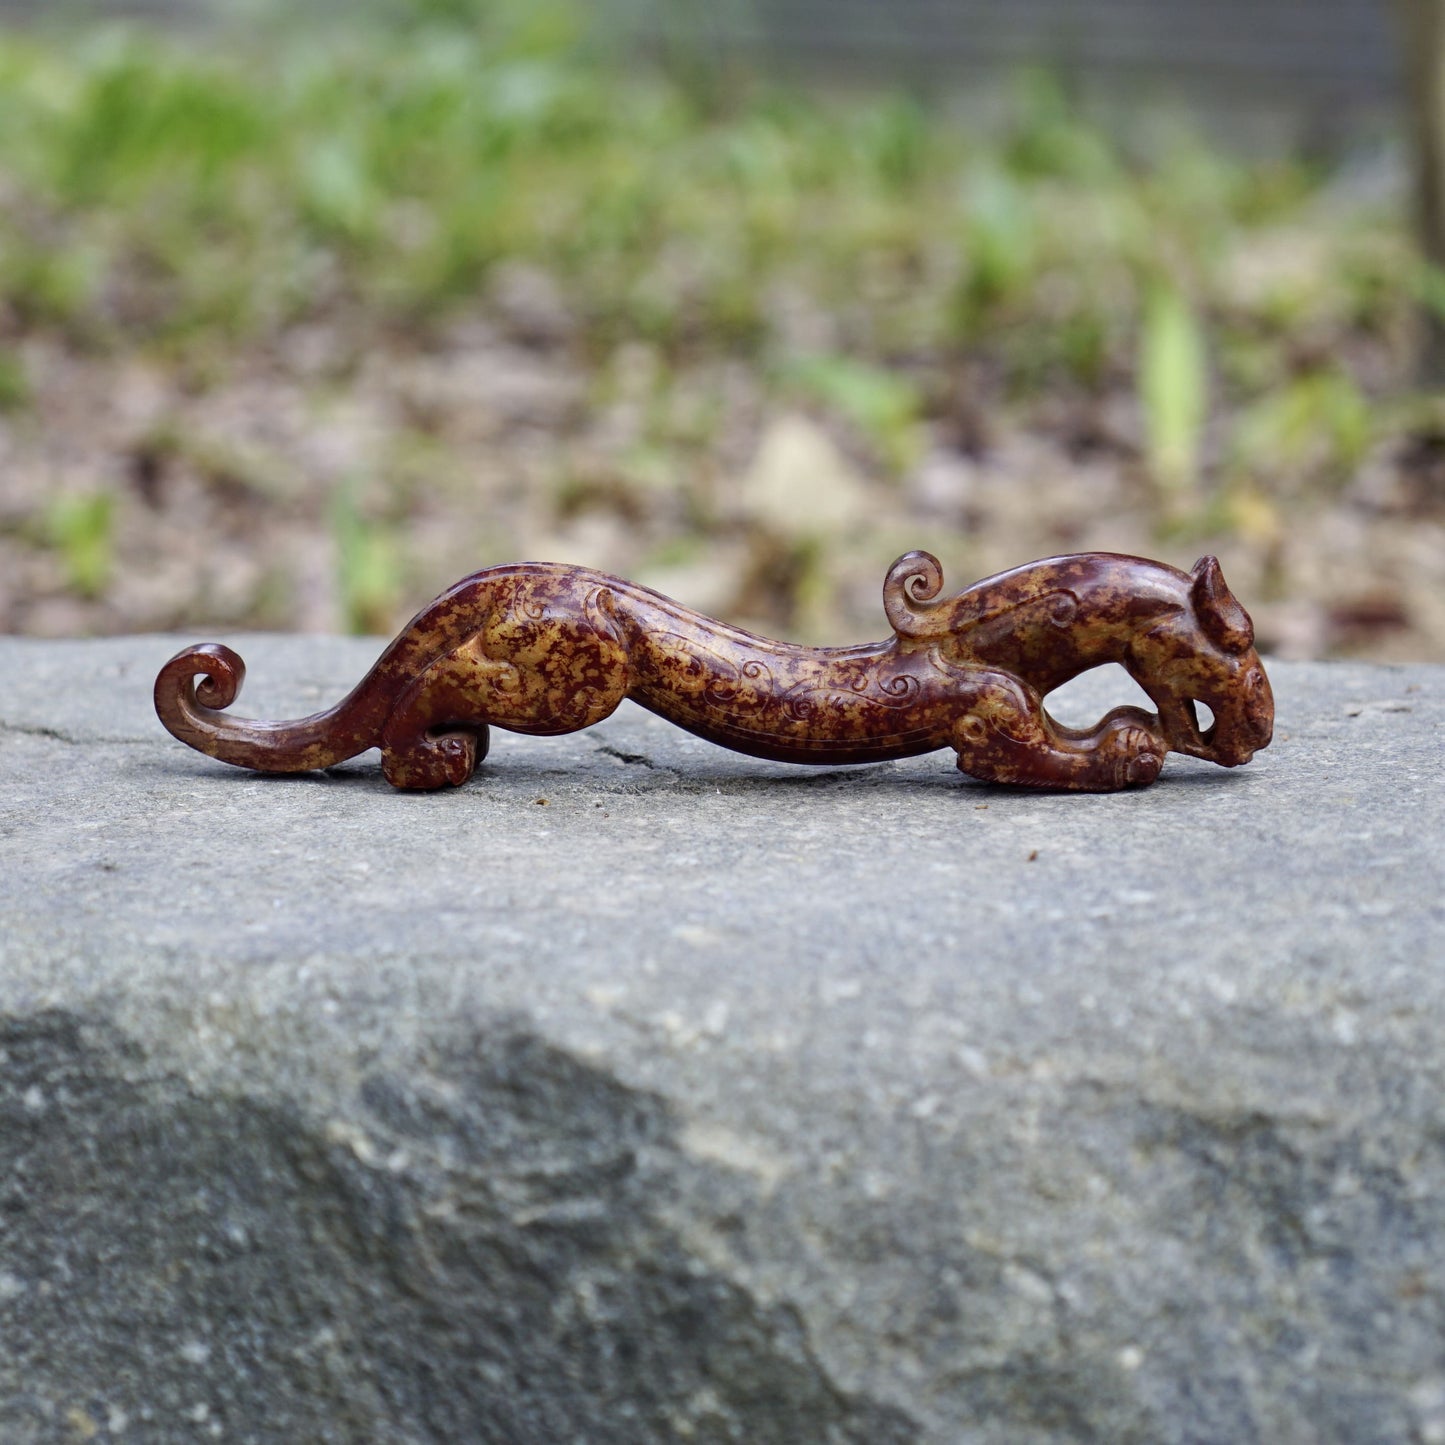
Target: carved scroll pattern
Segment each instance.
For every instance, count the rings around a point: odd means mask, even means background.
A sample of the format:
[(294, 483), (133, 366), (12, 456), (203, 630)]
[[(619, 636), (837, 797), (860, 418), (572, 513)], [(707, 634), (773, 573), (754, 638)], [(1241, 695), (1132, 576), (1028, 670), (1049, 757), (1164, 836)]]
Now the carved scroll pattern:
[[(705, 738), (763, 757), (810, 763), (865, 762), (952, 747), (962, 768), (978, 777), (1038, 786), (1102, 791), (1151, 782), (1170, 749), (1234, 767), (1269, 742), (1274, 707), (1246, 612), (1230, 593), (1213, 557), (1186, 574), (1160, 563), (1102, 553), (1053, 558), (989, 578), (953, 596), (944, 595), (939, 562), (925, 553), (909, 553), (889, 569), (883, 599), (894, 634), (876, 645), (815, 649), (762, 639), (700, 615), (643, 587), (581, 568), (532, 563), (484, 570), (456, 584), (413, 620), (351, 694), (330, 710), (290, 722), (250, 721), (227, 714), (245, 671), (239, 657), (218, 643), (185, 649), (162, 668), (155, 690), (157, 712), (171, 733), (214, 758), (265, 771), (290, 772), (322, 767), (380, 745), (386, 776), (400, 787), (433, 787), (462, 782), (486, 751), (488, 726), (541, 735), (571, 731), (600, 722), (627, 697)], [(1159, 709), (1117, 708), (1090, 731), (1060, 729), (1041, 704), (1049, 690), (1089, 667), (1109, 662), (1126, 664)], [(1208, 734), (1199, 730), (1196, 702), (1216, 716)]]

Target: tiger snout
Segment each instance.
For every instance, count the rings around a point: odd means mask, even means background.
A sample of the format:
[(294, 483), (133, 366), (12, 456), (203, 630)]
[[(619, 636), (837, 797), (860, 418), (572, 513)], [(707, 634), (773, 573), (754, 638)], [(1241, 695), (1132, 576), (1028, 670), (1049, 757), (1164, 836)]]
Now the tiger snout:
[[(1183, 697), (1161, 706), (1161, 717), (1172, 750), (1229, 767), (1241, 766), (1272, 741), (1274, 714), (1273, 694), (1265, 672), (1256, 658), (1221, 686), (1197, 698)], [(1214, 720), (1203, 726), (1199, 713), (1200, 703), (1208, 707)]]
[[(1216, 745), (1221, 747), (1223, 755), (1218, 760), (1228, 766), (1236, 766), (1248, 762), (1258, 750), (1268, 746), (1273, 739), (1274, 703), (1271, 687), (1263, 668), (1257, 660), (1239, 681), (1238, 707), (1229, 709), (1231, 724), (1222, 738), (1216, 737)], [(1216, 724), (1216, 734), (1221, 731)]]

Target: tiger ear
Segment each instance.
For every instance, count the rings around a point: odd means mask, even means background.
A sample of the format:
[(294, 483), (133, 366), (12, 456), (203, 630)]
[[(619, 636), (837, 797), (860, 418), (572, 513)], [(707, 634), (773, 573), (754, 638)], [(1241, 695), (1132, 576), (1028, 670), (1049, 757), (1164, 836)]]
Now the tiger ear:
[(1254, 643), (1253, 620), (1229, 590), (1217, 559), (1213, 556), (1205, 556), (1198, 561), (1192, 571), (1193, 581), (1191, 592), (1195, 610), (1207, 634), (1224, 650), (1233, 653), (1241, 653)]

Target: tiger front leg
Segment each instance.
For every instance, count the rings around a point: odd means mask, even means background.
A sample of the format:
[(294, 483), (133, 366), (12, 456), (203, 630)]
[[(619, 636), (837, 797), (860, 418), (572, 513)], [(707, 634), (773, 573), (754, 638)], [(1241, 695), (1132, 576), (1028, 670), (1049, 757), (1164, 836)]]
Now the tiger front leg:
[(1159, 775), (1167, 749), (1155, 717), (1139, 709), (1124, 707), (1113, 710), (1091, 731), (1062, 728), (1049, 717), (1039, 697), (1023, 685), (1011, 680), (987, 686), (954, 727), (952, 740), (960, 770), (983, 781), (1071, 791), (1106, 792), (1150, 785)]
[(1095, 791), (1109, 791), (1150, 785), (1159, 777), (1168, 749), (1157, 716), (1138, 708), (1125, 706), (1114, 709), (1091, 730), (1074, 731), (1049, 722), (1056, 736), (1074, 740), (1091, 753), (1096, 774), (1104, 781)]

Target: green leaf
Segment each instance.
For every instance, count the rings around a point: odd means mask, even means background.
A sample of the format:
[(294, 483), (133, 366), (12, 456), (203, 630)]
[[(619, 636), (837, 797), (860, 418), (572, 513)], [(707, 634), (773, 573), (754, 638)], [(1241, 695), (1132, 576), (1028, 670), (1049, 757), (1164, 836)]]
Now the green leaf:
[(377, 634), (392, 631), (393, 615), (401, 589), (401, 570), (398, 550), (388, 528), (365, 517), (360, 508), (355, 480), (347, 478), (334, 494), (331, 519), (337, 551), (338, 584), (345, 625), (352, 634)]
[(1184, 294), (1168, 283), (1157, 283), (1148, 295), (1143, 318), (1138, 373), (1139, 397), (1144, 416), (1147, 459), (1152, 478), (1161, 491), (1175, 496), (1189, 489), (1196, 481), (1201, 439), (1209, 404), (1206, 350), (1202, 329)]

